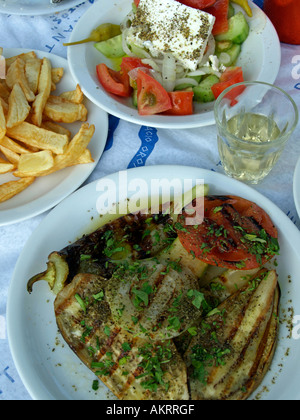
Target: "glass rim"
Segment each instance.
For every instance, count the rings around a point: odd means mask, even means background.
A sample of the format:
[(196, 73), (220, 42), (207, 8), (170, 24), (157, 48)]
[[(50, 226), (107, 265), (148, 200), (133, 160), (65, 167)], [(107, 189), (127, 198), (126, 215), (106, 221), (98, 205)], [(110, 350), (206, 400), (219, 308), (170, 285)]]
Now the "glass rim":
[(245, 81), (233, 85), (229, 87), (221, 93), (217, 99), (214, 106), (214, 110), (215, 118), (217, 126), (221, 127), (227, 133), (233, 138), (245, 144), (249, 145), (253, 145), (253, 142), (246, 140), (241, 139), (241, 138), (236, 136), (228, 131), (226, 127), (224, 127), (218, 116), (218, 107), (221, 101), (226, 95), (229, 92), (234, 88), (241, 86), (250, 85), (261, 85), (270, 87), (278, 91), (284, 95), (288, 99), (292, 105), (294, 109), (295, 115), (295, 120), (291, 128), (282, 136), (276, 139), (269, 141), (257, 143), (258, 147), (264, 145), (273, 144), (280, 143), (285, 138), (289, 138), (297, 127), (299, 120), (299, 112), (296, 104), (293, 98), (283, 89), (275, 85), (266, 82), (256, 81)]

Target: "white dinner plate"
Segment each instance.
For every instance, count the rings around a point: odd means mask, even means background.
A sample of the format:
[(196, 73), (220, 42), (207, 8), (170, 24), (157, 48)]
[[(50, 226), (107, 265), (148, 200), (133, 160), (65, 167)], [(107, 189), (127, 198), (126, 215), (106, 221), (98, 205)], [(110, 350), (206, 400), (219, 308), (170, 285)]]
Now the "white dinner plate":
[[(180, 117), (156, 115), (152, 116), (140, 116), (132, 104), (132, 99), (122, 98), (106, 93), (98, 81), (96, 75), (96, 65), (103, 62), (112, 67), (111, 62), (95, 49), (93, 43), (68, 47), (68, 57), (71, 71), (75, 80), (81, 84), (84, 92), (93, 102), (111, 114), (128, 121), (142, 125), (164, 128), (180, 129), (205, 126), (215, 124), (213, 109), (213, 104), (195, 104), (195, 111), (193, 115)], [(243, 68), (245, 80), (250, 81), (257, 80), (272, 83), (276, 80), (281, 62), (281, 51), (278, 36), (271, 22), (260, 8), (253, 3), (250, 4), (253, 10), (253, 17), (248, 19), (251, 29), (249, 37), (243, 45), (243, 49), (237, 64)], [(132, 0), (103, 0), (94, 5), (84, 14), (76, 25), (69, 41), (75, 41), (86, 38), (92, 29), (103, 23), (108, 23), (120, 24), (124, 17), (130, 12), (132, 5)], [(235, 6), (237, 10), (241, 10), (239, 6)]]
[[(95, 163), (74, 166), (60, 171), (44, 177), (37, 178), (31, 186), (21, 193), (9, 200), (0, 204), (0, 226), (15, 223), (24, 220), (42, 213), (53, 207), (67, 196), (78, 188), (89, 176), (95, 168), (104, 150), (107, 138), (108, 130), (108, 114), (87, 99), (85, 99), (85, 104), (88, 110), (88, 123), (95, 125), (96, 130), (93, 138), (90, 143), (89, 147)], [(53, 67), (64, 67), (64, 75), (54, 94), (75, 89), (76, 85), (72, 78), (68, 66), (67, 60), (56, 55), (36, 50), (36, 54), (41, 58), (46, 57), (50, 59)], [(17, 49), (4, 49), (3, 55), (6, 57), (11, 57), (31, 50)], [(17, 179), (11, 174), (0, 174), (0, 184)], [(79, 130), (81, 123), (67, 124), (73, 135)]]
[(143, 180), (142, 198), (150, 195), (153, 179), (169, 181), (180, 180), (202, 180), (209, 185), (211, 194), (234, 194), (255, 202), (270, 214), (279, 232), (279, 240), (281, 248), (280, 256), (276, 258), (278, 263), (277, 269), (282, 293), (279, 338), (278, 345), (272, 365), (262, 384), (252, 397), (267, 400), (300, 400), (300, 346), (296, 335), (292, 338), (291, 328), (293, 315), (300, 314), (300, 284), (299, 279), (300, 257), (300, 233), (288, 217), (270, 201), (250, 187), (244, 184), (218, 173), (197, 168), (177, 166), (149, 166), (111, 175), (101, 180), (101, 185), (96, 181), (78, 190), (61, 203), (45, 218), (26, 244), (16, 266), (10, 286), (7, 308), (7, 327), (10, 346), (15, 364), (22, 380), (33, 399), (40, 400), (70, 400), (113, 399), (112, 394), (101, 384), (98, 391), (92, 391), (92, 384), (95, 376), (77, 357), (58, 334), (53, 308), (54, 296), (45, 282), (36, 283), (30, 296), (26, 290), (27, 281), (34, 275), (45, 270), (48, 255), (55, 250), (60, 250), (80, 237), (85, 233), (89, 233), (99, 227), (101, 219), (96, 209), (103, 201), (102, 206), (106, 206), (107, 186), (115, 193), (112, 201), (111, 210), (120, 197), (135, 200)]
[(0, 0), (0, 13), (14, 14), (19, 15), (41, 15), (59, 12), (68, 9), (77, 5), (84, 2), (81, 0), (64, 0), (60, 3), (56, 4), (51, 4), (49, 0)]
[(300, 218), (300, 157), (299, 160), (298, 160), (294, 174), (293, 185), (293, 190), (295, 206), (299, 216)]

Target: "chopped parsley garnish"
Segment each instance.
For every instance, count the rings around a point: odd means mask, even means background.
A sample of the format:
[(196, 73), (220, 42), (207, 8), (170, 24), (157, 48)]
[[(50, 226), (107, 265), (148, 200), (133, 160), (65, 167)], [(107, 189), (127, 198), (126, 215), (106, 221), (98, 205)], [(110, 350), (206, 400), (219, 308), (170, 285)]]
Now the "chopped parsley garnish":
[(138, 354), (142, 359), (142, 360), (139, 366), (144, 369), (144, 373), (138, 376), (137, 379), (142, 378), (146, 378), (141, 384), (143, 388), (149, 390), (153, 392), (157, 392), (158, 387), (162, 387), (166, 390), (168, 390), (170, 384), (164, 380), (165, 371), (163, 369), (163, 365), (169, 363), (173, 356), (172, 351), (170, 347), (171, 342), (167, 342), (162, 345), (153, 345), (150, 343), (145, 344), (143, 347), (139, 348), (139, 352)]
[(243, 228), (239, 227), (243, 234), (243, 239), (242, 237), (241, 242), (247, 244), (250, 254), (255, 255), (258, 264), (262, 265), (262, 257), (266, 255), (272, 256), (279, 255), (280, 248), (277, 237), (276, 239), (267, 234), (267, 232), (263, 229), (260, 230), (258, 234), (252, 234), (246, 233)]
[(230, 349), (226, 348), (212, 347), (211, 349), (207, 349), (199, 345), (193, 346), (191, 358), (193, 370), (192, 376), (204, 385), (208, 384), (207, 383), (208, 371), (206, 370), (210, 367), (215, 366), (224, 366), (226, 363), (226, 356), (231, 353)]
[(133, 301), (134, 306), (139, 309), (141, 309), (141, 305), (143, 304), (147, 307), (149, 304), (149, 295), (154, 292), (152, 288), (149, 284), (148, 282), (145, 282), (140, 289), (136, 288), (136, 287), (132, 289), (132, 293), (135, 295)]

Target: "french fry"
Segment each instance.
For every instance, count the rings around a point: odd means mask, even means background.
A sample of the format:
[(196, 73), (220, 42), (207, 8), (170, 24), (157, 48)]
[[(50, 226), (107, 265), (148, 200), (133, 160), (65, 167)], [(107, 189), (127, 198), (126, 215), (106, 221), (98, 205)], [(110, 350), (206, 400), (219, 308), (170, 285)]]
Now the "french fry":
[(5, 82), (0, 80), (0, 98), (1, 98), (6, 102), (7, 102), (10, 94), (10, 91), (7, 86)]
[(7, 129), (7, 135), (26, 144), (27, 145), (38, 148), (42, 150), (47, 150), (51, 151), (56, 154), (60, 155), (65, 153), (68, 147), (69, 141), (68, 136), (55, 133), (36, 126), (27, 122), (23, 122), (17, 126)]
[(64, 68), (52, 68), (51, 75), (52, 80), (55, 85), (59, 83), (61, 80), (64, 74)]
[(6, 58), (6, 65), (8, 69), (17, 59), (21, 59), (25, 62), (29, 59), (35, 58), (37, 57), (35, 52), (33, 51), (31, 51), (27, 53), (23, 53), (19, 55), (8, 58)]
[(47, 130), (49, 130), (59, 134), (66, 135), (67, 135), (70, 140), (71, 140), (72, 135), (70, 131), (66, 128), (58, 124), (51, 121), (44, 121), (41, 126), (43, 128)]
[(38, 58), (31, 58), (26, 61), (25, 66), (25, 74), (29, 84), (30, 88), (34, 94), (37, 94), (38, 90), (39, 78), (42, 64), (42, 60)]
[(9, 162), (16, 166), (18, 166), (19, 161), (20, 157), (21, 156), (10, 149), (4, 146), (0, 145), (0, 150), (2, 153), (6, 158)]
[(1, 141), (0, 139), (0, 145), (5, 147), (18, 154), (24, 154), (32, 152), (27, 148), (24, 147), (17, 142), (13, 140), (6, 136), (5, 135)]
[(19, 83), (15, 83), (13, 87), (12, 91), (9, 98), (9, 104), (8, 102), (9, 107), (7, 115), (6, 127), (11, 128), (18, 125), (24, 121), (25, 121), (31, 109), (26, 98), (24, 93)]
[(0, 203), (4, 202), (10, 199), (23, 191), (27, 188), (34, 182), (35, 178), (34, 177), (31, 177), (27, 178), (23, 178), (16, 181), (11, 181), (4, 184), (0, 185)]
[(81, 104), (83, 101), (84, 96), (82, 91), (79, 85), (77, 83), (76, 89), (72, 91), (65, 92), (59, 95), (63, 98), (66, 99), (68, 99), (67, 100), (76, 104)]
[(7, 115), (8, 111), (8, 104), (1, 98), (0, 97), (0, 102), (2, 106), (4, 114), (5, 115)]
[(6, 133), (6, 121), (4, 113), (3, 104), (2, 106), (2, 101), (0, 101), (0, 140), (2, 140)]
[[(82, 124), (82, 125), (78, 133), (74, 136), (69, 145), (66, 152), (62, 155), (55, 156), (54, 161), (54, 165), (51, 169), (38, 172), (35, 176), (39, 177), (41, 176), (45, 176), (57, 171), (76, 164), (85, 151), (93, 136), (95, 131), (94, 125), (89, 126), (89, 124)], [(20, 169), (13, 173), (15, 177), (23, 177), (28, 176), (28, 173), (22, 172)]]
[(74, 160), (74, 164), (85, 164), (92, 163), (94, 162), (94, 158), (93, 160), (92, 155), (89, 149), (85, 149), (85, 150), (82, 155), (79, 156), (77, 161)]
[(36, 125), (40, 127), (42, 123), (43, 112), (51, 91), (51, 69), (52, 67), (49, 59), (44, 58), (42, 64), (41, 70), (39, 78), (38, 90), (38, 94), (35, 99), (32, 105), (32, 111), (33, 109), (32, 118), (32, 122)]
[(6, 83), (9, 88), (12, 89), (15, 83), (19, 83), (23, 90), (28, 102), (33, 102), (35, 98), (35, 95), (31, 90), (26, 77), (25, 72), (25, 63), (21, 58), (17, 58), (11, 65), (8, 70), (7, 72), (6, 79)]
[(54, 165), (54, 160), (52, 152), (46, 150), (38, 152), (29, 154), (21, 155), (18, 164), (18, 170), (20, 173), (27, 174), (27, 176), (31, 176), (42, 171), (50, 170)]
[(86, 122), (87, 118), (87, 111), (86, 107), (82, 104), (76, 104), (61, 97), (51, 95), (48, 100), (45, 107), (44, 112), (44, 116), (45, 116), (55, 122), (61, 123), (72, 123), (78, 121)]
[(15, 169), (15, 165), (5, 160), (0, 157), (0, 174), (4, 174), (10, 172), (11, 172)]

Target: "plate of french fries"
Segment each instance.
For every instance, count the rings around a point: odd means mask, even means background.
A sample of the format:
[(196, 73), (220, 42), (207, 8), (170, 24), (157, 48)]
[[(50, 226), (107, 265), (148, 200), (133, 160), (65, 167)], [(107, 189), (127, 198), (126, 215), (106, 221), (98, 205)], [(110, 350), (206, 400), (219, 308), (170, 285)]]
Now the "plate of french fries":
[(108, 130), (108, 114), (85, 98), (79, 85), (74, 82), (68, 68), (66, 59), (45, 52), (16, 49), (0, 49), (0, 225), (11, 224), (35, 216), (53, 207), (78, 188), (90, 175), (99, 161), (106, 143)]

